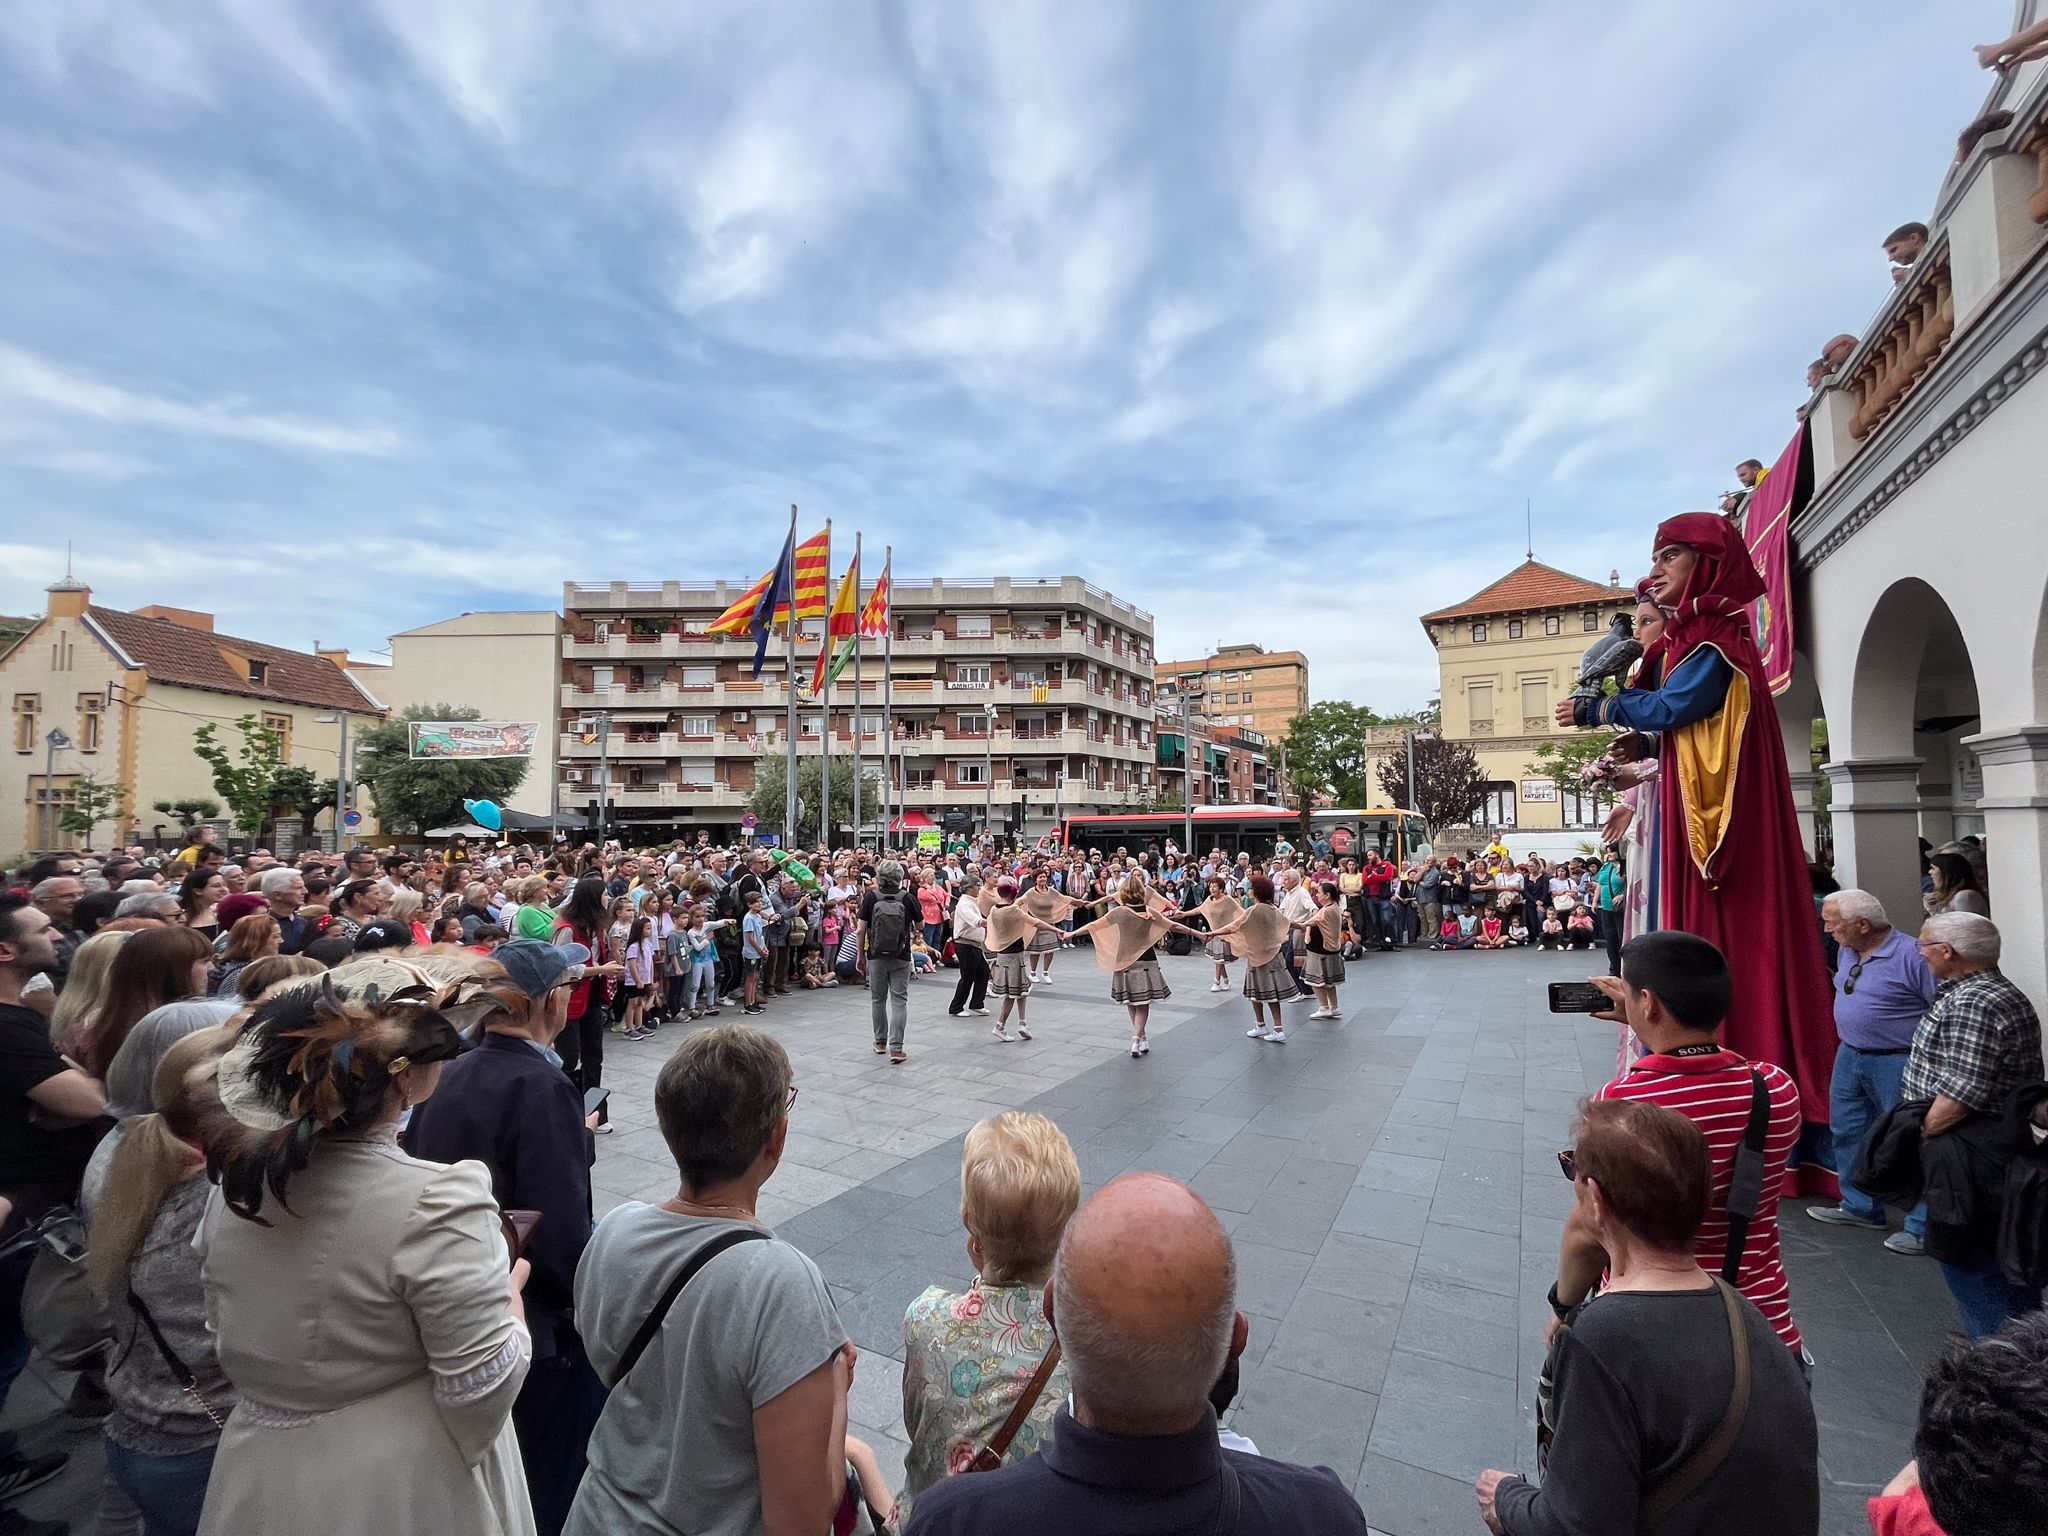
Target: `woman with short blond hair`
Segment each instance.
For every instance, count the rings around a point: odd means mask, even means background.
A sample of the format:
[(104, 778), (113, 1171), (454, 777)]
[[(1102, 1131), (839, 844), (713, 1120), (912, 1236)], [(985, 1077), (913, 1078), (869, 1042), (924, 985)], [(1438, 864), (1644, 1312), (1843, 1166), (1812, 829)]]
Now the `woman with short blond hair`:
[[(1003, 1425), (1055, 1342), (1044, 1308), (1044, 1290), (1061, 1237), (1080, 1200), (1080, 1173), (1072, 1146), (1054, 1122), (1035, 1112), (1012, 1111), (979, 1122), (967, 1135), (962, 1162), (962, 1219), (977, 1277), (964, 1294), (933, 1285), (911, 1304), (905, 1318), (904, 1421), (908, 1436), (902, 1516), (917, 1494), (948, 1476), (965, 1471)], [(1006, 1464), (1024, 1460), (1047, 1444), (1055, 1415), (1067, 1392), (1066, 1368), (1056, 1363), (1003, 1457)]]

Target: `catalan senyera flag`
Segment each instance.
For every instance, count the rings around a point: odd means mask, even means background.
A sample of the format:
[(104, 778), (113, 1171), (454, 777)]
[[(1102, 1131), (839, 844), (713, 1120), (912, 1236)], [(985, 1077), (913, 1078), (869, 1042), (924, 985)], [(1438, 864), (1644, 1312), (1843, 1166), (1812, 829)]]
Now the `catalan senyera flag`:
[[(797, 619), (821, 616), (826, 612), (830, 539), (829, 523), (825, 530), (795, 546), (794, 601)], [(745, 593), (705, 627), (707, 633), (739, 636), (751, 632), (755, 609), (775, 578), (777, 570), (771, 570), (749, 587)], [(786, 601), (777, 604), (773, 617), (775, 624), (786, 624), (790, 617), (790, 604)]]
[(821, 643), (811, 683), (811, 693), (814, 698), (821, 696), (824, 688), (835, 679), (851, 650), (844, 645), (827, 670), (827, 658), (830, 653), (830, 640), (843, 639), (851, 642), (856, 633), (859, 580), (858, 563), (849, 566), (840, 584), (827, 618), (827, 641)]
[(879, 638), (888, 634), (890, 602), (890, 564), (886, 562), (873, 590), (861, 611), (858, 622), (858, 633), (865, 637)]

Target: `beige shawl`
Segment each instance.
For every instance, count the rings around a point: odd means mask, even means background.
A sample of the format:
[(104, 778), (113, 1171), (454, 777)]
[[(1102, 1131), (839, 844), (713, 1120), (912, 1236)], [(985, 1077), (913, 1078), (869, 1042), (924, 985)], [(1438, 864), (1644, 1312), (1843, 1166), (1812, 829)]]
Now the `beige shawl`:
[(1023, 906), (1015, 901), (990, 907), (986, 916), (988, 928), (988, 948), (992, 953), (1005, 951), (1033, 931), (1029, 916)]
[(1334, 902), (1320, 910), (1310, 926), (1321, 928), (1325, 952), (1336, 954), (1342, 949), (1342, 939), (1343, 910), (1340, 904)]
[(1268, 964), (1278, 955), (1290, 931), (1290, 925), (1277, 906), (1259, 901), (1244, 914), (1244, 926), (1229, 938), (1234, 952), (1254, 966)]
[[(1228, 896), (1219, 896), (1207, 900), (1195, 910), (1212, 932), (1233, 922), (1244, 910), (1235, 899)], [(1236, 948), (1231, 939), (1221, 941), (1236, 952)], [(1233, 935), (1233, 939), (1241, 936)]]
[(1020, 899), (1023, 906), (1031, 915), (1043, 921), (1053, 922), (1061, 919), (1070, 903), (1070, 899), (1051, 889), (1041, 890), (1034, 887), (1025, 892)]
[(1091, 932), (1096, 963), (1102, 970), (1114, 973), (1127, 969), (1146, 956), (1162, 937), (1161, 928), (1147, 915), (1118, 900), (1106, 914), (1101, 925)]

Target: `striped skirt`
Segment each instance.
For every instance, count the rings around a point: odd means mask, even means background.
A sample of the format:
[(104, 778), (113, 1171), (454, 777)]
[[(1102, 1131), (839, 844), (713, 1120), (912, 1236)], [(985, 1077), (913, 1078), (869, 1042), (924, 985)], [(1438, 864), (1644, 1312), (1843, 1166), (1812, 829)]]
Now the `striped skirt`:
[(1029, 994), (1025, 955), (1022, 950), (989, 954), (990, 980), (987, 990), (990, 995), (1008, 998), (1023, 998)]
[(1342, 983), (1345, 978), (1345, 961), (1340, 953), (1322, 953), (1310, 951), (1303, 956), (1302, 969), (1304, 978), (1310, 985), (1334, 986)]
[(1060, 936), (1058, 932), (1034, 929), (1027, 943), (1027, 953), (1045, 953), (1055, 951), (1060, 947)]
[(1220, 939), (1209, 939), (1204, 946), (1205, 953), (1209, 959), (1219, 964), (1226, 964), (1235, 958), (1227, 941)]
[(1263, 965), (1248, 967), (1242, 987), (1242, 995), (1251, 1000), (1265, 1002), (1285, 1001), (1296, 996), (1299, 991), (1282, 958), (1276, 955), (1274, 959)]
[(1169, 998), (1171, 993), (1158, 961), (1150, 955), (1127, 968), (1113, 974), (1110, 998), (1116, 1002), (1135, 1005), (1148, 1004)]

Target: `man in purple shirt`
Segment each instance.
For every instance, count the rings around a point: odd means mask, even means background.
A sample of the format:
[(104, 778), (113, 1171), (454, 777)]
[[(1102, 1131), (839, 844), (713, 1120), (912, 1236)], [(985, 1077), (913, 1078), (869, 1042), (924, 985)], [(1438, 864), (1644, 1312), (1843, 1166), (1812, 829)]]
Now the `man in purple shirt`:
[[(1843, 890), (1824, 899), (1822, 924), (1839, 945), (1835, 984), (1834, 1016), (1840, 1041), (1830, 1087), (1831, 1131), (1838, 1173), (1849, 1169), (1871, 1124), (1898, 1104), (1915, 1028), (1933, 1002), (1938, 983), (1913, 940), (1892, 928), (1879, 899), (1862, 890)], [(1888, 1224), (1883, 1206), (1842, 1178), (1839, 1205), (1807, 1207), (1809, 1217), (1832, 1224), (1884, 1230)], [(1891, 1252), (1912, 1257), (1924, 1253), (1925, 1206), (1908, 1213), (1903, 1230), (1887, 1237), (1883, 1245)]]

